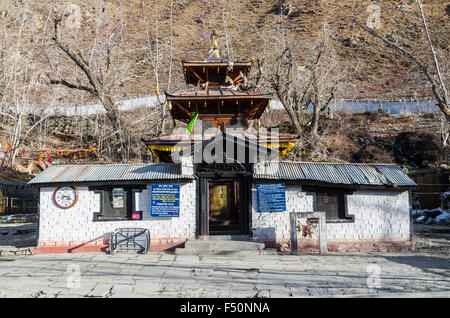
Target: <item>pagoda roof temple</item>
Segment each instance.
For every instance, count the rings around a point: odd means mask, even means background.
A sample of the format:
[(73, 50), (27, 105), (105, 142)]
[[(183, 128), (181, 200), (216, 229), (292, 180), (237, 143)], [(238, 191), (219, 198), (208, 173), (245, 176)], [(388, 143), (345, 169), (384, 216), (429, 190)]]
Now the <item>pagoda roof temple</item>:
[[(213, 43), (207, 59), (200, 61), (191, 61), (181, 60), (182, 67), (187, 89), (170, 92), (165, 92), (168, 108), (173, 119), (189, 124), (198, 120), (202, 121), (202, 131), (211, 128), (218, 134), (228, 132), (234, 129), (241, 129), (245, 131), (249, 128), (254, 127), (252, 121), (260, 119), (264, 112), (271, 107), (272, 94), (267, 91), (249, 89), (248, 79), (254, 59), (230, 61), (220, 57), (215, 30), (212, 35)], [(174, 151), (180, 151), (180, 141), (184, 143), (183, 148), (195, 142), (195, 138), (190, 138), (185, 135), (173, 134), (169, 136), (151, 138), (144, 141), (157, 159), (161, 162), (171, 162), (170, 153)], [(258, 132), (253, 131), (252, 133), (244, 133), (241, 138), (248, 139), (256, 139), (258, 144), (267, 147), (276, 147), (280, 154), (284, 155), (293, 147), (295, 140), (294, 136), (287, 135), (277, 136), (260, 136)], [(185, 133), (193, 135), (197, 126), (193, 125), (194, 129)]]

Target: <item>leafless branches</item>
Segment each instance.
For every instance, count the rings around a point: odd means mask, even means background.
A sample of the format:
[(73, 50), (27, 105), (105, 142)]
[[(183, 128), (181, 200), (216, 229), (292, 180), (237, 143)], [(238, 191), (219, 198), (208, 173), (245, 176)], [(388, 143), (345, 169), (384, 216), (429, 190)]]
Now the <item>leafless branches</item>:
[[(331, 42), (327, 23), (323, 24), (322, 30), (315, 43), (299, 46), (299, 42), (294, 39), (289, 39), (287, 34), (283, 38), (283, 42), (278, 45), (280, 49), (279, 53), (275, 53), (271, 58), (272, 67), (267, 67), (266, 56), (256, 60), (256, 85), (260, 86), (262, 81), (266, 81), (282, 104), (298, 134), (310, 133), (315, 139), (318, 135), (320, 117), (329, 110), (330, 106), (339, 90), (344, 75), (343, 68), (336, 56)], [(310, 121), (306, 112), (308, 107), (312, 107), (313, 113)]]
[(119, 150), (123, 161), (127, 161), (130, 146), (127, 127), (123, 123), (117, 104), (113, 96), (113, 91), (117, 81), (120, 66), (116, 67), (113, 63), (113, 51), (117, 44), (112, 42), (115, 35), (114, 29), (108, 32), (100, 39), (98, 32), (101, 22), (100, 11), (97, 20), (97, 29), (89, 59), (86, 59), (78, 49), (72, 47), (61, 39), (60, 28), (62, 20), (62, 16), (55, 12), (54, 20), (54, 34), (52, 39), (56, 47), (60, 49), (64, 54), (78, 69), (84, 76), (84, 80), (77, 78), (75, 82), (61, 76), (57, 79), (53, 78), (49, 75), (49, 84), (62, 85), (70, 89), (74, 89), (87, 92), (100, 101), (105, 110), (113, 131), (112, 135), (115, 135), (120, 145)]
[[(420, 1), (421, 0), (416, 0), (417, 7), (422, 21), (422, 27), (426, 35), (426, 39), (428, 44), (428, 48), (430, 51), (430, 55), (424, 60), (403, 47), (391, 41), (386, 37), (371, 29), (360, 22), (352, 16), (347, 15), (343, 10), (338, 11), (342, 16), (351, 21), (367, 33), (380, 40), (389, 47), (393, 48), (408, 58), (416, 64), (426, 77), (431, 86), (432, 93), (436, 100), (439, 108), (446, 118), (447, 121), (450, 121), (450, 117), (449, 100), (445, 83), (442, 76), (436, 54), (429, 33), (425, 18)], [(432, 62), (434, 70), (428, 66), (430, 60)]]
[[(155, 82), (155, 91), (157, 95), (158, 107), (160, 111), (160, 115), (158, 121), (156, 135), (164, 134), (166, 130), (168, 114), (166, 101), (162, 97), (160, 93), (163, 91), (170, 89), (173, 69), (173, 0), (170, 0), (169, 16), (170, 22), (169, 30), (170, 28), (168, 55), (167, 57), (169, 66), (167, 72), (167, 84), (166, 89), (161, 89), (161, 76), (164, 73), (160, 69), (163, 64), (163, 59), (162, 48), (160, 46), (160, 42), (164, 42), (160, 33), (160, 13), (161, 7), (158, 6), (158, 2), (154, 1), (152, 6), (154, 18), (152, 24), (149, 20), (146, 13), (147, 9), (145, 5), (145, 1), (141, 1), (141, 8), (146, 34), (146, 40), (145, 51), (147, 58), (151, 63), (151, 69)], [(153, 27), (153, 33), (149, 32), (152, 25)]]

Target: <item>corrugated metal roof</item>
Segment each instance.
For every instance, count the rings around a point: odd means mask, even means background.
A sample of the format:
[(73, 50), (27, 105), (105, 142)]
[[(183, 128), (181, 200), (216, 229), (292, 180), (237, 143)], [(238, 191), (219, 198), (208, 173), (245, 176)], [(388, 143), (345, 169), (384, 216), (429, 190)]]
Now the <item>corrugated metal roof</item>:
[(397, 165), (387, 164), (369, 164), (335, 163), (296, 162), (295, 162), (265, 162), (255, 164), (253, 178), (258, 179), (304, 180), (324, 182), (326, 183), (356, 185), (385, 186), (416, 186), (415, 182), (406, 175)]
[(107, 164), (103, 165), (57, 165), (49, 167), (30, 181), (29, 184), (46, 184), (50, 183), (85, 182), (112, 181), (126, 181), (149, 180), (180, 179), (192, 179), (194, 176), (183, 176), (181, 173), (181, 166), (178, 164)]

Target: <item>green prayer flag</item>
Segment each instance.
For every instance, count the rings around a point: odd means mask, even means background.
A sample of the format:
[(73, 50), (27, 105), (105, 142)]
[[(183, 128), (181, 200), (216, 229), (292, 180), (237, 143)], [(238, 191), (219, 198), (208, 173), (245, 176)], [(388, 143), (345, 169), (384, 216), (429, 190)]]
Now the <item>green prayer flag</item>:
[(192, 128), (193, 130), (194, 124), (195, 122), (198, 117), (199, 114), (195, 112), (190, 113), (195, 116), (193, 117), (194, 118), (190, 121), (186, 130), (187, 134), (191, 134), (192, 132)]

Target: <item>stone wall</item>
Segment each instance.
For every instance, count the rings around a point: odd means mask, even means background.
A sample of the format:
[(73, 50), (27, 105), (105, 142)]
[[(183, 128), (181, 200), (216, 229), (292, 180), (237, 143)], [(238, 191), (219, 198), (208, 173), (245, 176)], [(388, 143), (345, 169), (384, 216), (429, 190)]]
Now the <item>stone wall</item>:
[[(347, 214), (354, 217), (354, 221), (337, 223), (328, 222), (326, 226), (329, 251), (379, 251), (411, 249), (409, 191), (369, 190), (360, 190), (346, 196), (346, 206)], [(252, 228), (254, 237), (259, 241), (266, 242), (266, 245), (288, 247), (290, 240), (290, 225), (289, 212), (300, 212), (313, 211), (314, 197), (311, 193), (304, 193), (300, 185), (286, 185), (286, 212), (257, 213), (257, 203), (256, 186), (252, 185)], [(318, 249), (317, 237), (303, 237), (299, 234), (299, 246), (301, 251), (314, 251)]]
[[(57, 187), (41, 188), (40, 195), (40, 212), (38, 246), (34, 252), (44, 251), (59, 252), (75, 252), (107, 249), (110, 235), (116, 228), (125, 227), (148, 228), (151, 234), (151, 250), (163, 250), (183, 245), (187, 239), (195, 238), (196, 230), (196, 218), (198, 198), (196, 181), (180, 185), (180, 216), (175, 218), (158, 218), (150, 216), (150, 185), (140, 192), (136, 193), (136, 211), (142, 211), (143, 220), (115, 221), (93, 221), (94, 213), (100, 210), (100, 196), (86, 187), (77, 187), (79, 199), (76, 205), (69, 209), (60, 209), (53, 203), (53, 193)], [(373, 190), (359, 190), (346, 197), (346, 213), (354, 217), (353, 221), (341, 223), (328, 222), (326, 226), (329, 251), (381, 251), (409, 249), (411, 247), (409, 195), (407, 191)], [(313, 211), (314, 195), (303, 191), (300, 185), (286, 185), (286, 212), (261, 213), (257, 212), (256, 185), (252, 184), (252, 208), (251, 212), (253, 236), (260, 242), (265, 242), (267, 246), (283, 246), (289, 248), (290, 236), (290, 223), (289, 212)], [(303, 237), (299, 235), (299, 247), (301, 251), (314, 251), (318, 250), (317, 237)]]
[(158, 218), (150, 216), (150, 184), (141, 192), (136, 193), (136, 211), (142, 211), (143, 220), (112, 221), (93, 221), (94, 212), (100, 212), (100, 194), (89, 191), (88, 187), (76, 187), (79, 195), (78, 203), (70, 209), (60, 209), (53, 201), (53, 194), (56, 187), (40, 188), (40, 211), (38, 249), (52, 247), (54, 252), (72, 252), (103, 249), (108, 245), (110, 235), (115, 229), (123, 227), (146, 228), (150, 230), (151, 238), (151, 249), (154, 250), (170, 248), (184, 243), (187, 239), (195, 237), (196, 224), (197, 196), (196, 181), (180, 185), (180, 217)]

